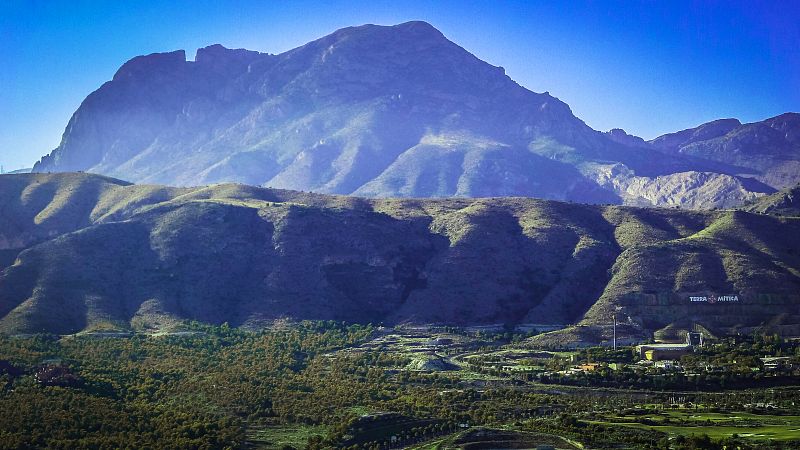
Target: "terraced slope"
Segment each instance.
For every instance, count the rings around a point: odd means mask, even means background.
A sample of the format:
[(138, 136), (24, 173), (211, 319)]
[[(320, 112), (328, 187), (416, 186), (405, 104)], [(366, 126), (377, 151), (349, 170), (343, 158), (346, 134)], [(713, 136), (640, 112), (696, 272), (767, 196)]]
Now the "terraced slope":
[[(551, 343), (601, 340), (612, 313), (619, 315), (621, 336), (639, 340), (662, 328), (698, 323), (711, 329), (765, 325), (787, 327), (800, 323), (796, 310), (800, 304), (800, 219), (736, 211), (701, 212), (583, 205), (522, 198), (476, 199), (368, 199), (303, 193), (228, 184), (183, 189), (129, 184), (89, 174), (30, 174), (0, 176), (0, 233), (9, 256), (0, 277), (0, 330), (7, 333), (51, 332), (66, 333), (103, 329), (163, 330), (189, 320), (257, 327), (282, 319), (329, 319), (381, 323), (517, 324), (522, 323), (587, 325), (547, 336)], [(737, 303), (693, 304), (689, 295), (738, 295)]]

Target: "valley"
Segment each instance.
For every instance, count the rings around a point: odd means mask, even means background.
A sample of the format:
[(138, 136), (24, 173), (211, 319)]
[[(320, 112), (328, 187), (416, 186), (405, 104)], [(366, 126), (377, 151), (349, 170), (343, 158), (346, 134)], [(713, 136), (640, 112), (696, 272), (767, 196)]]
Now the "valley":
[[(543, 445), (562, 449), (617, 448), (719, 448), (734, 445), (740, 448), (791, 448), (800, 442), (797, 405), (798, 342), (776, 337), (746, 337), (709, 342), (673, 362), (687, 370), (642, 363), (633, 347), (541, 350), (529, 347), (530, 332), (450, 327), (385, 327), (328, 322), (300, 322), (258, 332), (191, 322), (184, 332), (157, 336), (110, 337), (106, 335), (0, 337), (0, 382), (0, 422), (5, 425), (2, 440), (8, 447), (112, 446), (135, 439), (141, 446), (156, 441), (160, 447), (329, 448), (536, 448)], [(758, 358), (766, 354), (787, 362), (778, 369)], [(78, 436), (65, 432), (75, 425), (87, 430)], [(699, 384), (687, 372), (701, 370), (703, 379)], [(728, 386), (715, 386), (712, 377), (724, 377)]]

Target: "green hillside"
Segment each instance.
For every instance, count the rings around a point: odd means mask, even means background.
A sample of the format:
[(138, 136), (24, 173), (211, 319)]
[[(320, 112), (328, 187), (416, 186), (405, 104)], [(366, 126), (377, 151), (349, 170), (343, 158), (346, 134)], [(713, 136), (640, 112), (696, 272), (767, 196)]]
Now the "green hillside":
[(753, 202), (745, 207), (747, 211), (774, 215), (791, 216), (795, 217), (800, 216), (800, 183), (796, 186), (784, 189), (771, 195), (765, 196)]
[[(800, 322), (800, 219), (737, 211), (691, 212), (677, 210), (591, 206), (523, 198), (481, 199), (365, 199), (268, 189), (228, 184), (186, 189), (136, 185), (89, 174), (25, 174), (0, 177), (0, 297), (0, 330), (6, 333), (52, 332), (65, 334), (102, 329), (153, 331), (172, 329), (189, 320), (258, 328), (283, 319), (328, 319), (378, 323), (507, 324), (585, 325), (535, 337), (540, 343), (569, 345), (607, 340), (612, 315), (618, 315), (620, 338), (640, 340), (665, 327), (687, 327), (697, 324), (718, 331), (767, 326), (791, 333)], [(689, 296), (736, 296), (736, 302), (690, 302)]]

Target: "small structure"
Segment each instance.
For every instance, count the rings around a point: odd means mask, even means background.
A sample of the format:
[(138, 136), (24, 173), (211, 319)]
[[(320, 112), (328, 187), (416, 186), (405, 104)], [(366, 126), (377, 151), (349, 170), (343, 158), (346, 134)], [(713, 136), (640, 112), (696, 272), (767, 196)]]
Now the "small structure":
[(436, 347), (452, 345), (453, 343), (453, 339), (447, 338), (435, 338), (427, 342), (427, 345), (430, 346)]
[(654, 363), (654, 366), (665, 370), (668, 371), (676, 370), (680, 368), (680, 364), (673, 360), (659, 360)]
[(690, 353), (697, 347), (702, 347), (704, 343), (704, 338), (701, 332), (686, 332), (686, 339), (684, 344), (668, 344), (668, 343), (640, 345), (636, 347), (639, 354), (640, 359), (649, 361), (678, 360), (682, 356)]
[(687, 332), (686, 337), (686, 344), (692, 347), (701, 347), (704, 345), (704, 341), (703, 334), (698, 332)]
[(602, 366), (598, 363), (585, 363), (572, 367), (561, 373), (566, 375), (584, 373), (593, 372), (599, 369)]
[(682, 356), (692, 352), (692, 346), (685, 344), (644, 344), (636, 347), (640, 359), (651, 361), (668, 360), (677, 360)]
[(578, 366), (578, 368), (585, 372), (591, 372), (595, 371), (600, 368), (600, 364), (598, 363), (585, 363), (587, 364), (582, 364)]
[(793, 368), (793, 365), (790, 357), (763, 357), (765, 358), (760, 358), (763, 364), (764, 370), (771, 371), (785, 370), (789, 370)]

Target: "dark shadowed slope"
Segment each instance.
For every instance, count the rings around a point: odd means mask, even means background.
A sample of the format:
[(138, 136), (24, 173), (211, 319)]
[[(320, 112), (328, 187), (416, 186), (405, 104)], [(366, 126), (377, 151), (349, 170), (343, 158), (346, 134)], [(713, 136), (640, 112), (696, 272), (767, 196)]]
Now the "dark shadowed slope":
[[(520, 323), (604, 325), (615, 307), (631, 338), (642, 338), (663, 327), (699, 323), (711, 329), (757, 326), (779, 320), (782, 327), (800, 323), (797, 313), (800, 284), (800, 219), (733, 211), (705, 212), (591, 206), (521, 198), (424, 200), (420, 199), (373, 200), (266, 189), (230, 184), (183, 189), (129, 184), (87, 174), (0, 176), (0, 236), (15, 261), (0, 273), (0, 329), (8, 333), (48, 331), (62, 333), (111, 328), (142, 330), (169, 329), (188, 319), (259, 327), (281, 318), (342, 320), (379, 323), (516, 324)], [(737, 294), (742, 300), (734, 305), (688, 305), (689, 294)], [(575, 336), (554, 336), (572, 343)]]
[(215, 45), (198, 50), (196, 61), (187, 61), (184, 50), (137, 57), (122, 65), (113, 79), (88, 96), (70, 120), (59, 147), (35, 166), (37, 172), (86, 170), (132, 181), (184, 186), (221, 182), (234, 182), (291, 189), (375, 197), (524, 196), (595, 203), (623, 203), (635, 205), (678, 205), (691, 208), (726, 207), (750, 201), (773, 188), (744, 178), (756, 175), (717, 158), (701, 158), (674, 151), (657, 151), (636, 139), (594, 131), (573, 115), (568, 105), (547, 93), (535, 93), (518, 85), (499, 68), (483, 62), (422, 21), (390, 26), (367, 25), (347, 28), (277, 56)]

